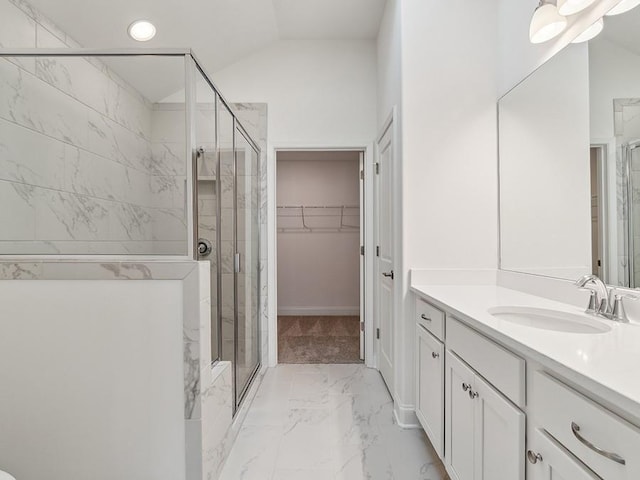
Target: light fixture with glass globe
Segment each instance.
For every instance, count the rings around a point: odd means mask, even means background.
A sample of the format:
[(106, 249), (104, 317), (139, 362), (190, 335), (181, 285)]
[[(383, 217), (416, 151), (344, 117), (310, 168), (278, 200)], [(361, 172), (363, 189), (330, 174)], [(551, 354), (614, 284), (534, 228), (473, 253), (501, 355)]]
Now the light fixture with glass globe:
[(585, 9), (591, 5), (596, 1), (594, 0), (558, 0), (557, 5), (559, 14), (565, 16), (572, 15), (577, 13)]
[(621, 14), (626, 12), (634, 8), (640, 4), (640, 0), (623, 0), (619, 3), (608, 12), (607, 11), (606, 16), (612, 16)]
[(542, 43), (554, 38), (564, 31), (567, 26), (567, 19), (558, 13), (558, 9), (555, 0), (541, 0), (533, 15), (530, 25), (530, 41), (535, 44)]
[(590, 40), (594, 38), (603, 30), (604, 26), (604, 21), (602, 18), (597, 21), (584, 30), (581, 34), (572, 41), (572, 43), (582, 43)]

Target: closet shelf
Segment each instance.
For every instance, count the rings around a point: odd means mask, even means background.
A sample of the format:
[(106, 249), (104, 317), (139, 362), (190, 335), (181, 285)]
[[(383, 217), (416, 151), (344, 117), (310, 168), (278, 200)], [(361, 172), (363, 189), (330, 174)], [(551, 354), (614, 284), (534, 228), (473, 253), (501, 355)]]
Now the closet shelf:
[(359, 232), (360, 218), (360, 210), (359, 206), (347, 205), (283, 205), (277, 207), (277, 216), (278, 232), (283, 233), (302, 233), (325, 232)]

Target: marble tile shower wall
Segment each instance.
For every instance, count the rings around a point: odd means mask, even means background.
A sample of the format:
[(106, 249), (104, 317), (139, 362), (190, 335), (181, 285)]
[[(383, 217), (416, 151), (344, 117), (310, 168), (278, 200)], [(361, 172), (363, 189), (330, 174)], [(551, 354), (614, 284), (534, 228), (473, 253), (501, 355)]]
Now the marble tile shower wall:
[[(184, 191), (185, 166), (184, 153), (154, 136), (154, 126), (162, 124), (161, 114), (150, 102), (97, 59), (67, 58), (25, 58), (16, 60), (0, 59), (0, 195), (2, 231), (0, 254), (186, 254), (186, 227)], [(17, 0), (0, 0), (0, 17), (4, 21), (0, 33), (0, 46), (22, 48), (52, 48), (79, 47), (76, 43), (25, 2)]]

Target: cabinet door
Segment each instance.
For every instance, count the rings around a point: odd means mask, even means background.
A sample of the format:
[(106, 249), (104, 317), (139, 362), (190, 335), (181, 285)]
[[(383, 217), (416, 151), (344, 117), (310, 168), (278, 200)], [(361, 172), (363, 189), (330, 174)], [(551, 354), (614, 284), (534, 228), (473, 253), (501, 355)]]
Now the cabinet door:
[(525, 480), (525, 414), (516, 407), (481, 378), (476, 376), (475, 383), (471, 396), (473, 400), (475, 411), (475, 480)]
[(443, 423), (444, 419), (444, 364), (443, 355), (444, 349), (443, 344), (425, 329), (422, 325), (417, 324), (417, 357), (416, 374), (417, 378), (416, 399), (416, 414), (427, 435), (439, 456), (443, 457), (444, 437)]
[(528, 443), (528, 454), (531, 458), (528, 463), (527, 478), (530, 480), (600, 480), (600, 478), (590, 471), (581, 463), (551, 437), (542, 430), (536, 428)]
[(449, 472), (454, 480), (472, 480), (474, 476), (474, 409), (475, 405), (470, 396), (474, 383), (474, 373), (452, 353), (447, 350), (446, 357), (446, 401), (445, 405), (446, 417), (446, 434), (447, 442), (445, 457)]

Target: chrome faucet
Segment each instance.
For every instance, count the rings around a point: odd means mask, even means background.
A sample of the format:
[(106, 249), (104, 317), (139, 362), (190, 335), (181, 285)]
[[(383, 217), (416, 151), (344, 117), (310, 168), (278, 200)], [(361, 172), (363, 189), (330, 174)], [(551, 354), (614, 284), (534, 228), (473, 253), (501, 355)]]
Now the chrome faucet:
[(592, 274), (586, 274), (575, 282), (576, 286), (581, 289), (589, 290), (591, 293), (589, 304), (586, 310), (587, 313), (596, 314), (605, 316), (610, 313), (609, 302), (609, 294), (605, 283), (598, 277)]
[(628, 298), (637, 299), (637, 295), (621, 294), (617, 294), (612, 287), (610, 293), (605, 283), (598, 277), (592, 274), (586, 274), (574, 283), (578, 288), (588, 290), (591, 292), (590, 298), (586, 313), (600, 316), (618, 322), (625, 323), (629, 323), (622, 301), (623, 298)]

